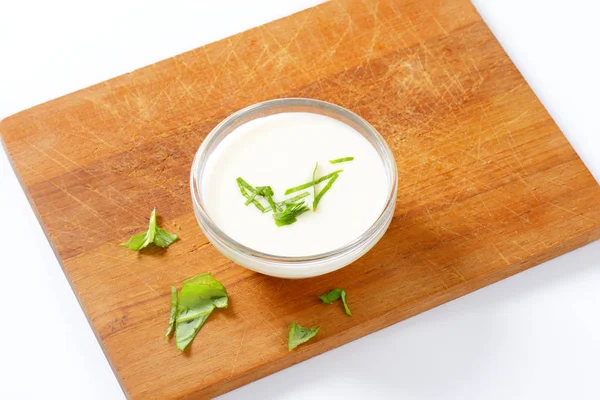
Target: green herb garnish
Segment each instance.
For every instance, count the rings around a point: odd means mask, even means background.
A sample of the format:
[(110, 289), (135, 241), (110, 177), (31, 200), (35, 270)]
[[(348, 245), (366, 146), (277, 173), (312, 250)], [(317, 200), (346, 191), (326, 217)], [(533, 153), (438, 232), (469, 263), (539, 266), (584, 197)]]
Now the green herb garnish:
[(296, 222), (298, 216), (310, 210), (304, 201), (296, 203), (286, 204), (284, 210), (273, 214), (273, 217), (277, 226), (281, 227), (282, 226), (289, 225)]
[(170, 246), (173, 242), (177, 240), (178, 236), (167, 232), (156, 225), (156, 209), (153, 209), (150, 218), (148, 230), (144, 233), (132, 236), (128, 242), (119, 244), (123, 246), (135, 251), (138, 251), (146, 247), (151, 243), (163, 248)]
[[(243, 196), (247, 199), (245, 203), (247, 205), (254, 203), (263, 213), (273, 211), (273, 217), (277, 226), (289, 225), (296, 222), (298, 216), (311, 209), (303, 201), (299, 203), (299, 200), (309, 195), (308, 191), (278, 203), (275, 202), (273, 198), (274, 192), (270, 186), (261, 186), (253, 187), (240, 177), (238, 177), (237, 182)], [(270, 205), (265, 209), (258, 201), (257, 196), (265, 198)], [(253, 193), (248, 195), (248, 192)]]
[(285, 195), (288, 195), (295, 192), (311, 187), (333, 177), (334, 176), (344, 171), (340, 169), (324, 176), (316, 180), (313, 179), (313, 181), (288, 189), (285, 191)]
[(328, 161), (332, 164), (342, 163), (344, 162), (353, 161), (354, 159), (354, 157), (342, 157), (344, 158), (340, 158)]
[(328, 182), (325, 186), (314, 199), (313, 204), (313, 211), (316, 211), (317, 206), (319, 202), (325, 193), (328, 191), (339, 176), (338, 174), (335, 174)]
[[(255, 205), (258, 210), (264, 213), (266, 212), (264, 206), (255, 198), (257, 194), (255, 189), (244, 180), (240, 176), (236, 180), (240, 189), (241, 194), (248, 199), (250, 199), (250, 202)], [(252, 194), (248, 194), (248, 190), (250, 193)], [(251, 203), (246, 203), (247, 205)]]
[(245, 203), (246, 206), (253, 202), (258, 193), (255, 190), (251, 195), (247, 197), (247, 201)]
[[(280, 209), (284, 206), (288, 204), (298, 203), (297, 202), (305, 197), (309, 196), (311, 194), (308, 192), (303, 192), (303, 193), (277, 203)], [(272, 211), (272, 208), (270, 206), (265, 209), (265, 213), (266, 212)]]
[[(219, 282), (209, 273), (205, 273), (184, 281), (177, 302), (175, 320), (175, 333), (176, 345), (178, 349), (183, 351), (189, 345), (214, 309), (217, 308), (226, 308), (228, 305), (228, 295), (223, 285)], [(168, 333), (173, 329), (169, 325)]]
[[(309, 196), (309, 192), (305, 192), (280, 202), (275, 202), (274, 197), (274, 192), (270, 186), (261, 186), (253, 187), (239, 176), (236, 180), (238, 184), (241, 194), (246, 198), (245, 205), (253, 204), (263, 213), (273, 211), (273, 217), (277, 226), (282, 226), (289, 225), (296, 222), (298, 216), (311, 209), (303, 202), (299, 201), (305, 197)], [(313, 170), (312, 181), (286, 190), (284, 195), (287, 195), (313, 186), (313, 199), (312, 210), (316, 211), (317, 206), (324, 195), (330, 188), (343, 170), (338, 170), (317, 179), (317, 173), (319, 165), (317, 161)], [(331, 163), (337, 162), (350, 161), (354, 157), (347, 157), (343, 159), (331, 160)], [(318, 184), (327, 180), (329, 180), (323, 189), (318, 193)], [(259, 202), (259, 197), (263, 198), (270, 204), (266, 208)]]
[(313, 186), (313, 198), (314, 200), (317, 196), (317, 184), (313, 182), (317, 181), (316, 180), (316, 174), (318, 167), (318, 162), (317, 162), (313, 171), (313, 175), (312, 178), (313, 178), (312, 182), (314, 183)]
[(304, 343), (311, 339), (316, 335), (320, 328), (319, 326), (315, 328), (305, 328), (292, 322), (289, 332), (288, 339), (288, 350), (291, 351), (299, 345)]
[(297, 195), (291, 198), (285, 200), (280, 203), (281, 204), (283, 205), (295, 203), (305, 197), (310, 195), (310, 193), (308, 192), (304, 192), (302, 193)]
[(265, 198), (269, 204), (272, 210), (278, 211), (280, 209), (273, 199), (274, 192), (270, 186), (257, 186), (256, 189), (256, 193), (261, 196)]
[(348, 306), (346, 298), (346, 291), (343, 289), (337, 288), (325, 294), (318, 296), (321, 301), (326, 304), (331, 304), (335, 301), (341, 298), (345, 311), (348, 316), (353, 316)]
[(178, 293), (176, 288), (172, 286), (171, 289), (171, 307), (170, 312), (169, 325), (165, 335), (165, 337), (168, 337), (172, 332), (175, 326), (175, 322), (177, 313)]

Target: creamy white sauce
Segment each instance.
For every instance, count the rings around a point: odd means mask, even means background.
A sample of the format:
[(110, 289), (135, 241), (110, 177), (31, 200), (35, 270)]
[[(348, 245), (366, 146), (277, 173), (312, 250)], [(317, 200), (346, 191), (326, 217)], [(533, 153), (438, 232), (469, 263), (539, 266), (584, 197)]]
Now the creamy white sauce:
[[(276, 114), (251, 121), (239, 127), (225, 138), (208, 158), (201, 182), (201, 195), (208, 214), (224, 233), (240, 243), (255, 250), (278, 256), (309, 256), (337, 249), (357, 238), (375, 222), (383, 210), (389, 189), (383, 164), (376, 150), (364, 137), (351, 127), (335, 119), (322, 115), (302, 112)], [(319, 203), (316, 212), (309, 211), (299, 216), (296, 224), (280, 227), (276, 226), (271, 212), (263, 214), (252, 205), (244, 206), (245, 199), (240, 193), (236, 178), (241, 177), (253, 186), (271, 186), (275, 193), (275, 201), (280, 201), (308, 190), (312, 194), (304, 199), (312, 207), (313, 187), (284, 197), (285, 189), (312, 181), (312, 174), (316, 161), (320, 164), (316, 176), (321, 176), (338, 169), (344, 170)], [(330, 165), (329, 160), (353, 155), (354, 161)], [(327, 182), (317, 185), (321, 190)]]

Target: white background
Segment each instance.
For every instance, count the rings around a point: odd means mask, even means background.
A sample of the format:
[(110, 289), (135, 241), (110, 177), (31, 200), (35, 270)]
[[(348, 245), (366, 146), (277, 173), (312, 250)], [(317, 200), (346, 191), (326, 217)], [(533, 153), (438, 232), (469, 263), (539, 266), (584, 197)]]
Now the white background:
[[(356, 398), (455, 399), (600, 399), (600, 241), (552, 261), (230, 393), (225, 399), (271, 398), (284, 399)], [(33, 0), (0, 0), (0, 118), (37, 104), (316, 4), (318, 0), (121, 1)], [(4, 152), (0, 149), (0, 209), (2, 213), (0, 239), (0, 398), (120, 399), (124, 397), (16, 179)], [(474, 0), (478, 10), (597, 179), (600, 179), (600, 25), (600, 7), (595, 0)]]

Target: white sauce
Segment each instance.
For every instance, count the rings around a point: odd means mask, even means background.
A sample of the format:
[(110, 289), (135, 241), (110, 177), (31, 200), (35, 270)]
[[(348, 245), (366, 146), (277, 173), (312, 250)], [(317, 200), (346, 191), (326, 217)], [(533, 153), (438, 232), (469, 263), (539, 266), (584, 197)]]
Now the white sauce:
[[(360, 134), (348, 125), (327, 116), (304, 113), (281, 113), (253, 120), (237, 128), (222, 141), (208, 159), (201, 185), (201, 194), (208, 214), (224, 233), (240, 243), (255, 250), (278, 256), (309, 256), (337, 249), (357, 238), (375, 222), (384, 208), (388, 188), (384, 166), (374, 147)], [(236, 177), (241, 177), (253, 186), (271, 186), (275, 192), (274, 201), (280, 201), (308, 190), (312, 194), (304, 199), (312, 210), (299, 216), (297, 222), (283, 227), (276, 226), (271, 212), (263, 214), (252, 204), (246, 206), (236, 181)], [(311, 181), (313, 169), (318, 160), (317, 178), (338, 169), (344, 170), (319, 203), (316, 212), (312, 211), (313, 191), (312, 187), (284, 197), (285, 189)], [(354, 155), (354, 161), (330, 165), (330, 160)], [(327, 182), (318, 185), (319, 191)]]

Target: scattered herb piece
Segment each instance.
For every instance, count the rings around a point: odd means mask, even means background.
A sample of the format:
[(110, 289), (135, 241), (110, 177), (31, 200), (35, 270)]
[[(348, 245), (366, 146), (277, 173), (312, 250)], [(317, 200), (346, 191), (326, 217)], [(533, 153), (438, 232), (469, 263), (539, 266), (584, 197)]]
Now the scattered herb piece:
[(177, 312), (178, 295), (177, 290), (176, 288), (172, 286), (171, 289), (171, 307), (170, 312), (169, 325), (165, 335), (165, 337), (167, 337), (172, 333), (174, 326), (175, 328), (175, 323)]
[(332, 164), (342, 163), (344, 162), (353, 161), (354, 159), (354, 157), (342, 157), (344, 158), (340, 158), (328, 161)]
[(169, 233), (157, 226), (156, 228), (156, 232), (154, 240), (154, 244), (160, 247), (165, 248), (169, 246), (174, 242), (177, 240), (178, 236), (174, 234)]
[(326, 192), (328, 191), (339, 176), (338, 174), (335, 174), (328, 182), (325, 186), (314, 199), (313, 204), (313, 211), (316, 211), (318, 203)]
[(228, 305), (228, 295), (223, 285), (219, 282), (209, 273), (205, 273), (184, 281), (180, 292), (176, 310), (175, 327), (175, 336), (177, 348), (182, 351), (190, 344), (211, 313), (216, 308), (226, 308)]
[(346, 291), (343, 289), (337, 288), (325, 294), (318, 296), (321, 301), (326, 304), (331, 304), (335, 301), (341, 298), (345, 311), (348, 316), (353, 316), (348, 306), (346, 299)]
[(288, 350), (291, 351), (297, 347), (297, 346), (306, 342), (313, 338), (316, 335), (320, 328), (319, 326), (315, 328), (305, 328), (292, 322), (289, 332), (288, 341)]
[(304, 201), (296, 203), (288, 204), (285, 205), (285, 209), (283, 211), (273, 214), (273, 217), (277, 226), (279, 227), (292, 224), (296, 221), (298, 216), (310, 210)]
[(146, 247), (151, 243), (163, 248), (167, 247), (177, 240), (178, 236), (174, 234), (171, 234), (158, 227), (156, 223), (156, 209), (153, 209), (150, 218), (148, 230), (144, 233), (132, 236), (128, 242), (119, 244), (123, 246), (135, 251), (138, 251)]
[(334, 176), (344, 171), (340, 169), (324, 176), (316, 180), (291, 188), (290, 188), (285, 191), (285, 195), (288, 195), (295, 192), (311, 187), (333, 177)]

